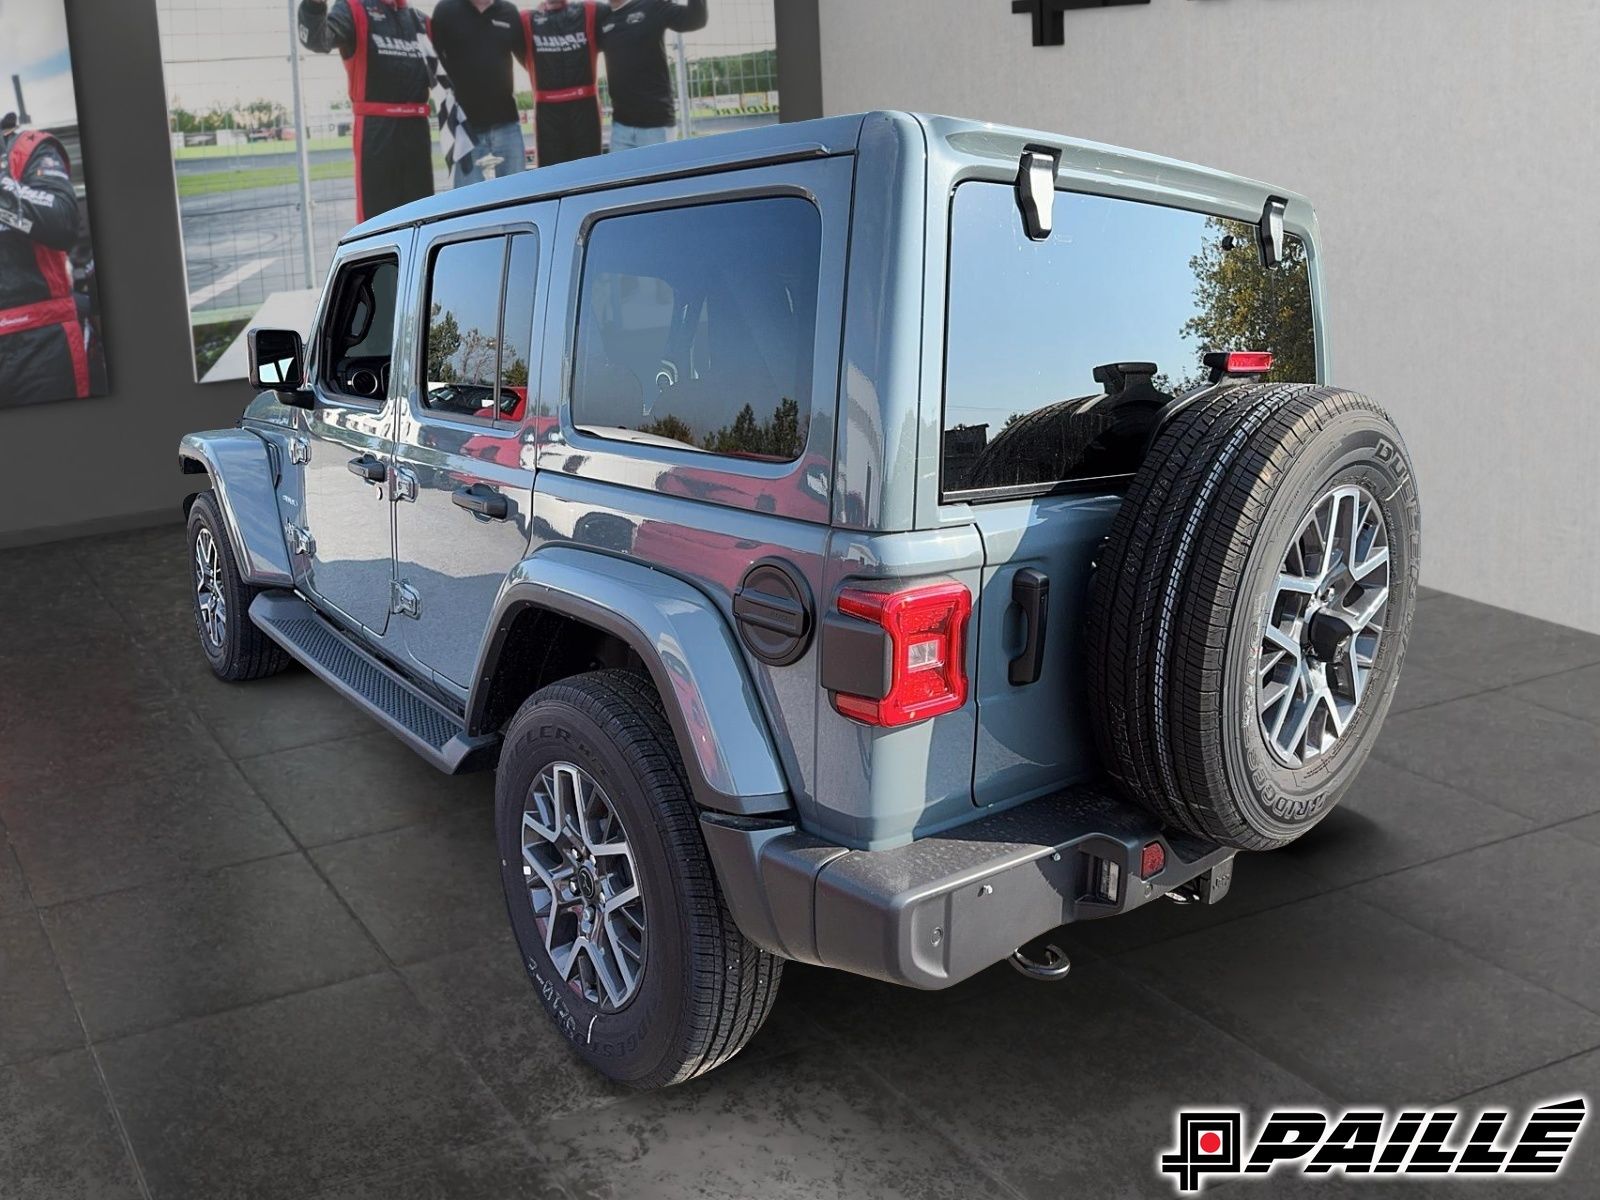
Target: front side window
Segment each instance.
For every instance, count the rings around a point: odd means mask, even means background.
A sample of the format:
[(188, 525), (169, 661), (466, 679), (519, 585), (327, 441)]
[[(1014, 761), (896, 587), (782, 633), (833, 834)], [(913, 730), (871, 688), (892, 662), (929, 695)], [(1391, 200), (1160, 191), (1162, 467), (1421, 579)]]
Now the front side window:
[(537, 264), (537, 238), (532, 232), (446, 243), (434, 253), (429, 276), (422, 404), (432, 412), (488, 423), (518, 424), (524, 416), (528, 396)]
[(381, 400), (387, 394), (391, 370), (399, 275), (398, 260), (391, 256), (359, 260), (342, 268), (333, 287), (330, 307), (323, 328), (322, 384), (329, 390), (369, 401)]
[(821, 241), (821, 216), (811, 203), (798, 197), (778, 197), (662, 210), (601, 219), (589, 234), (582, 279), (571, 399), (573, 425), (592, 434), (761, 460), (791, 461), (802, 452), (809, 418)]
[(1267, 350), (1276, 356), (1271, 379), (1312, 383), (1316, 369), (1310, 282), (1305, 245), (1290, 237), (1284, 266), (1267, 271), (1260, 263), (1253, 224), (1140, 202), (1058, 191), (1052, 236), (1041, 242), (1027, 239), (1010, 185), (973, 181), (958, 187), (953, 200), (944, 406), (943, 487), (945, 493), (1046, 489), (1064, 482), (1123, 475), (1136, 470), (1159, 412), (1174, 397), (1208, 379), (1201, 357), (1212, 350)]

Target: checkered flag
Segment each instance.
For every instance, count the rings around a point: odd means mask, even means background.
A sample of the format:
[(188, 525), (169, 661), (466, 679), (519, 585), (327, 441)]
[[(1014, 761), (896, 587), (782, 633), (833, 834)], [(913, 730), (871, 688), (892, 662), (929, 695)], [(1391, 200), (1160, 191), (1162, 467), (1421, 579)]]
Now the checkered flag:
[(448, 169), (452, 171), (459, 162), (464, 172), (472, 170), (474, 145), (467, 128), (466, 115), (457, 100), (451, 83), (426, 32), (419, 28), (417, 36), (430, 74), (441, 149)]

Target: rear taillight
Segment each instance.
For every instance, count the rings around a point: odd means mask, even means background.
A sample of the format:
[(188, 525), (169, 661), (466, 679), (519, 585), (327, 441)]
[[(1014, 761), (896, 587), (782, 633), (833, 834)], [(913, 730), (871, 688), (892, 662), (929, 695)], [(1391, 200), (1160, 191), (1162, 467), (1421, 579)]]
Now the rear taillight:
[(847, 588), (838, 593), (838, 612), (877, 625), (886, 633), (889, 644), (889, 675), (887, 692), (881, 699), (836, 691), (833, 698), (836, 709), (845, 716), (874, 726), (899, 726), (926, 719), (961, 708), (967, 697), (964, 638), (971, 611), (971, 594), (964, 585), (949, 582), (892, 592)]

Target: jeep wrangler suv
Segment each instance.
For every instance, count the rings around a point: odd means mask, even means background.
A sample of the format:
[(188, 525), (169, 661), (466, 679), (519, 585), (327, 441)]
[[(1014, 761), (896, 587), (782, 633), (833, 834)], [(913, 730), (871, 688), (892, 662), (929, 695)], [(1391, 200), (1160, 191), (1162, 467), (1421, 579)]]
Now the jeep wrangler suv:
[(300, 661), (445, 773), (494, 767), (499, 863), (510, 922), (537, 996), (580, 1055), (609, 1076), (641, 1087), (681, 1082), (732, 1057), (763, 1023), (788, 959), (935, 990), (1006, 959), (1041, 977), (1068, 967), (1044, 936), (1066, 923), (1117, 915), (1158, 898), (1214, 903), (1228, 891), (1235, 852), (1284, 846), (1325, 816), (1362, 765), (1391, 701), (1417, 591), (1419, 514), (1406, 448), (1383, 410), (1330, 383), (1315, 216), (1303, 197), (1212, 170), (1060, 137), (938, 117), (877, 113), (758, 130), (563, 164), (415, 202), (358, 225), (339, 244), (309, 345), (291, 331), (251, 331), (252, 401), (236, 427), (183, 438), (180, 462), (207, 485), (187, 502), (199, 641), (218, 677), (245, 681)]

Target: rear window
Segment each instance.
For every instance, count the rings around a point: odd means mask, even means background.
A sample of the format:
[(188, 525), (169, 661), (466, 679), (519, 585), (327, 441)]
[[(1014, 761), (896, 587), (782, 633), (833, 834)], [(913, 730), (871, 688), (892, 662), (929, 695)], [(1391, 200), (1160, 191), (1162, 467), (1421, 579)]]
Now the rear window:
[(1214, 350), (1270, 350), (1275, 357), (1273, 380), (1313, 382), (1316, 370), (1310, 284), (1305, 246), (1290, 236), (1281, 268), (1261, 267), (1253, 224), (1144, 203), (1058, 191), (1052, 236), (1040, 243), (1027, 239), (1011, 185), (972, 181), (957, 188), (953, 201), (944, 407), (943, 490), (948, 494), (1047, 490), (1064, 483), (1121, 476), (1136, 469), (1160, 408), (1175, 395), (1208, 379), (1201, 356)]
[(714, 454), (777, 461), (795, 460), (803, 449), (809, 414), (821, 243), (821, 215), (809, 201), (796, 197), (777, 197), (631, 214), (599, 220), (589, 234), (582, 278), (572, 393), (572, 420), (577, 427), (594, 435), (674, 446)]

